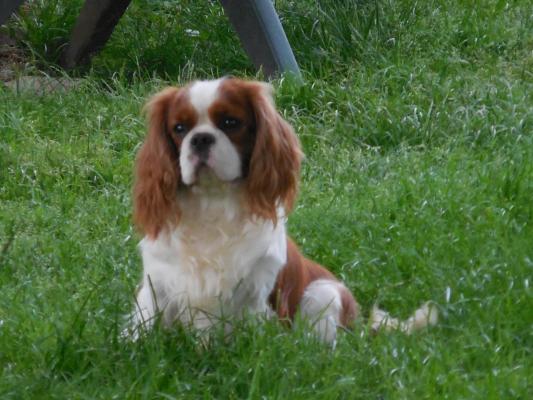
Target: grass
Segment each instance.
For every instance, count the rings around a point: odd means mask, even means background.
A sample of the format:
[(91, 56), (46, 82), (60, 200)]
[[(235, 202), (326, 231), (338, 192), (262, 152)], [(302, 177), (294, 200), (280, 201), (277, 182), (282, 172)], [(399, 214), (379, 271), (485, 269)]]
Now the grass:
[[(300, 330), (288, 331), (274, 322), (244, 322), (229, 342), (216, 338), (208, 350), (200, 351), (195, 335), (181, 330), (157, 331), (135, 344), (119, 340), (124, 315), (130, 310), (141, 267), (136, 245), (139, 238), (131, 226), (131, 174), (134, 157), (144, 133), (144, 122), (139, 111), (147, 97), (166, 84), (229, 73), (253, 78), (252, 69), (215, 2), (133, 2), (106, 49), (94, 59), (93, 68), (73, 72), (84, 79), (78, 89), (40, 96), (0, 89), (0, 396), (4, 399), (45, 398), (251, 398), (413, 398), (524, 399), (533, 397), (533, 316), (533, 243), (533, 15), (528, 1), (364, 1), (304, 0), (275, 2), (307, 82), (301, 87), (284, 78), (275, 81), (279, 109), (297, 130), (306, 152), (299, 203), (289, 222), (289, 231), (307, 254), (342, 276), (367, 312), (374, 302), (403, 317), (429, 298), (437, 303), (443, 317), (437, 327), (410, 337), (397, 333), (371, 337), (364, 325), (341, 336), (335, 352), (319, 344)], [(17, 30), (35, 66), (51, 74), (80, 2), (37, 1), (9, 28)], [(188, 37), (186, 29), (200, 30), (199, 37)]]

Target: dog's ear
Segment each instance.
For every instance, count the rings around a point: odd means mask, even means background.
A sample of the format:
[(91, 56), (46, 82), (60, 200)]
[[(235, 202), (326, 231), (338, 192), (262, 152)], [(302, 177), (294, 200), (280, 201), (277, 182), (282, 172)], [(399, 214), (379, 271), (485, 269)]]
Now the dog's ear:
[(248, 205), (251, 212), (257, 216), (271, 220), (275, 223), (277, 219), (277, 206), (283, 206), (286, 213), (291, 212), (297, 193), (300, 167), (302, 156), (299, 141), (292, 128), (276, 111), (272, 95), (273, 91), (271, 85), (257, 82), (250, 83), (250, 97), (253, 108), (256, 125), (256, 134), (254, 147), (251, 157), (245, 189)]
[(134, 187), (134, 210), (133, 214), (135, 223), (140, 230), (150, 238), (156, 238), (161, 231), (179, 222), (180, 211), (177, 202), (177, 189), (181, 182), (178, 150), (169, 135), (167, 124), (167, 117), (169, 108), (178, 95), (179, 89), (170, 87), (157, 94), (146, 104), (145, 108), (148, 118), (148, 132), (145, 140), (137, 156), (136, 163), (136, 177)]

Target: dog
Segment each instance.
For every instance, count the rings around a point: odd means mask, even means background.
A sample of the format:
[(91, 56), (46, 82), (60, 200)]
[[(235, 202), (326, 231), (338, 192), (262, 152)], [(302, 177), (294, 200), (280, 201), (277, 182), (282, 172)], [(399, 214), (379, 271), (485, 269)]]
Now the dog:
[[(272, 86), (266, 83), (229, 78), (195, 82), (181, 88), (169, 87), (156, 94), (146, 105), (148, 117), (148, 133), (136, 159), (136, 177), (133, 191), (135, 224), (144, 235), (140, 245), (144, 270), (132, 318), (132, 330), (151, 327), (155, 316), (159, 315), (163, 324), (167, 326), (177, 322), (200, 331), (206, 330), (223, 318), (239, 319), (249, 315), (275, 316), (290, 323), (299, 315), (309, 322), (312, 332), (323, 341), (335, 344), (338, 328), (351, 328), (360, 315), (360, 308), (349, 289), (324, 267), (304, 257), (294, 242), (288, 237), (285, 225), (297, 195), (302, 154), (299, 141), (289, 123), (275, 110)], [(419, 310), (416, 321), (400, 322), (377, 308), (372, 314), (372, 326), (409, 331), (429, 324), (430, 306)]]

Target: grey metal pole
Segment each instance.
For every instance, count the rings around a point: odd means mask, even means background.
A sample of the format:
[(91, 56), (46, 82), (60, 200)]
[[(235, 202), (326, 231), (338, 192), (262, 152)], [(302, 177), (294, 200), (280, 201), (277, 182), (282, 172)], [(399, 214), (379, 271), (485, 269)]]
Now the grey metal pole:
[(281, 72), (291, 72), (301, 81), (301, 73), (276, 11), (271, 0), (220, 0), (229, 19), (238, 35), (245, 50), (257, 68), (262, 68), (267, 76), (271, 77)]

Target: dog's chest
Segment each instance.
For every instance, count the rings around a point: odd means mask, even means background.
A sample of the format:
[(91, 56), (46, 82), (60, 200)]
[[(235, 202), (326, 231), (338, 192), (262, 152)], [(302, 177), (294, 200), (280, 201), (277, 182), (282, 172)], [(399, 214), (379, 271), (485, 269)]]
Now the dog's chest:
[(284, 225), (281, 221), (275, 226), (269, 221), (252, 219), (244, 215), (237, 198), (218, 198), (207, 201), (201, 197), (193, 203), (189, 201), (183, 204), (185, 211), (179, 226), (171, 234), (161, 235), (154, 241), (144, 240), (141, 244), (145, 274), (164, 295), (166, 304), (178, 304), (180, 309), (184, 305), (214, 312), (222, 305), (230, 312), (245, 308), (261, 308), (272, 288), (279, 271), (286, 261), (286, 241)]

